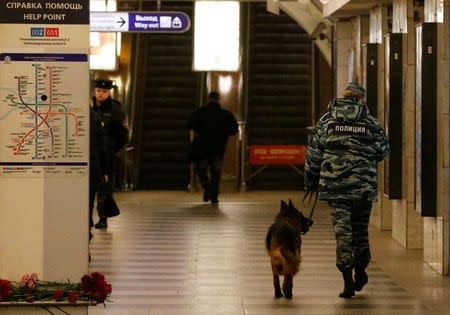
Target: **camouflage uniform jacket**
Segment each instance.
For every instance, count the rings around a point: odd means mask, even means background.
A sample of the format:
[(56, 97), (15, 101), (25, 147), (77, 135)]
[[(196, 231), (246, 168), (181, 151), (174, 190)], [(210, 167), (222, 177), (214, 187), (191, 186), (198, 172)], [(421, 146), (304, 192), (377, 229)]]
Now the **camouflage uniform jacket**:
[(305, 167), (305, 188), (312, 190), (318, 190), (320, 199), (325, 200), (348, 199), (360, 199), (375, 200), (377, 195), (377, 162), (382, 160), (390, 154), (390, 147), (387, 139), (377, 120), (369, 115), (367, 106), (364, 102), (351, 99), (338, 99), (333, 100), (329, 105), (327, 113), (321, 117), (308, 144)]

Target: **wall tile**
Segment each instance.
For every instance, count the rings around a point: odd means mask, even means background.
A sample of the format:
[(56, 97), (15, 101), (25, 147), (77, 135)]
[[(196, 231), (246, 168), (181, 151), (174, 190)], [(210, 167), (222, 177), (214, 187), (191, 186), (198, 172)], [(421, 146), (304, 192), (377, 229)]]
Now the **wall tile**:
[(450, 120), (450, 114), (446, 114), (444, 115), (443, 116), (443, 122), (442, 137), (443, 157), (443, 165), (446, 169), (450, 168)]
[(415, 201), (415, 157), (413, 156), (408, 158), (407, 157), (407, 161), (405, 169), (403, 176), (407, 178), (404, 189), (404, 196), (406, 199), (408, 203), (414, 203)]
[(393, 229), (393, 202), (383, 195), (381, 213), (381, 230), (384, 231), (389, 231)]
[(350, 39), (353, 37), (352, 28), (352, 23), (350, 22), (336, 22), (336, 39), (339, 40), (346, 39)]

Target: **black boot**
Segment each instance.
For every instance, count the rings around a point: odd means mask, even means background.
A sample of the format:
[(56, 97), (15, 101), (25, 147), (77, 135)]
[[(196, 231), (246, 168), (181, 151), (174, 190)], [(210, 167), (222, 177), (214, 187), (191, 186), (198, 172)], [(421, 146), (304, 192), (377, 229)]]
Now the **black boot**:
[(106, 229), (108, 227), (107, 223), (107, 219), (105, 216), (104, 218), (100, 218), (98, 222), (99, 223), (96, 223), (94, 227), (97, 229)]
[(355, 268), (355, 285), (354, 287), (355, 291), (361, 291), (363, 288), (368, 282), (368, 276), (365, 270), (365, 268), (357, 268), (359, 267)]
[(354, 281), (352, 277), (352, 269), (346, 269), (342, 271), (342, 273), (344, 281), (344, 290), (339, 295), (339, 297), (349, 299), (347, 298), (352, 298), (355, 294), (355, 285)]

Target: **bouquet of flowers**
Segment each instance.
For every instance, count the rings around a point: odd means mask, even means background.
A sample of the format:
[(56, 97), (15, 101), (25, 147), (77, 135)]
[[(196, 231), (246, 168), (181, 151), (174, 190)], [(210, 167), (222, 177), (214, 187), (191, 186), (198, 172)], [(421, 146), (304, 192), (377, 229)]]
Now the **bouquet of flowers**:
[(68, 302), (74, 305), (78, 301), (84, 301), (100, 303), (107, 301), (112, 290), (111, 285), (107, 283), (103, 274), (94, 272), (89, 275), (84, 275), (81, 279), (81, 283), (46, 281), (39, 280), (36, 273), (29, 274), (25, 274), (22, 278), (20, 282), (16, 282), (3, 279), (0, 279), (0, 302), (46, 302)]

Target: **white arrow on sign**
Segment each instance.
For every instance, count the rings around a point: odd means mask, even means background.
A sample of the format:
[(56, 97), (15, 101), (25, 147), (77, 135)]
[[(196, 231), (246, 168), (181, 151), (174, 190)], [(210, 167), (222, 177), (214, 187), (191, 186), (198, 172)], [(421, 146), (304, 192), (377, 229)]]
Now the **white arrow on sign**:
[(129, 29), (129, 17), (128, 12), (90, 12), (90, 31), (97, 32), (127, 32)]

